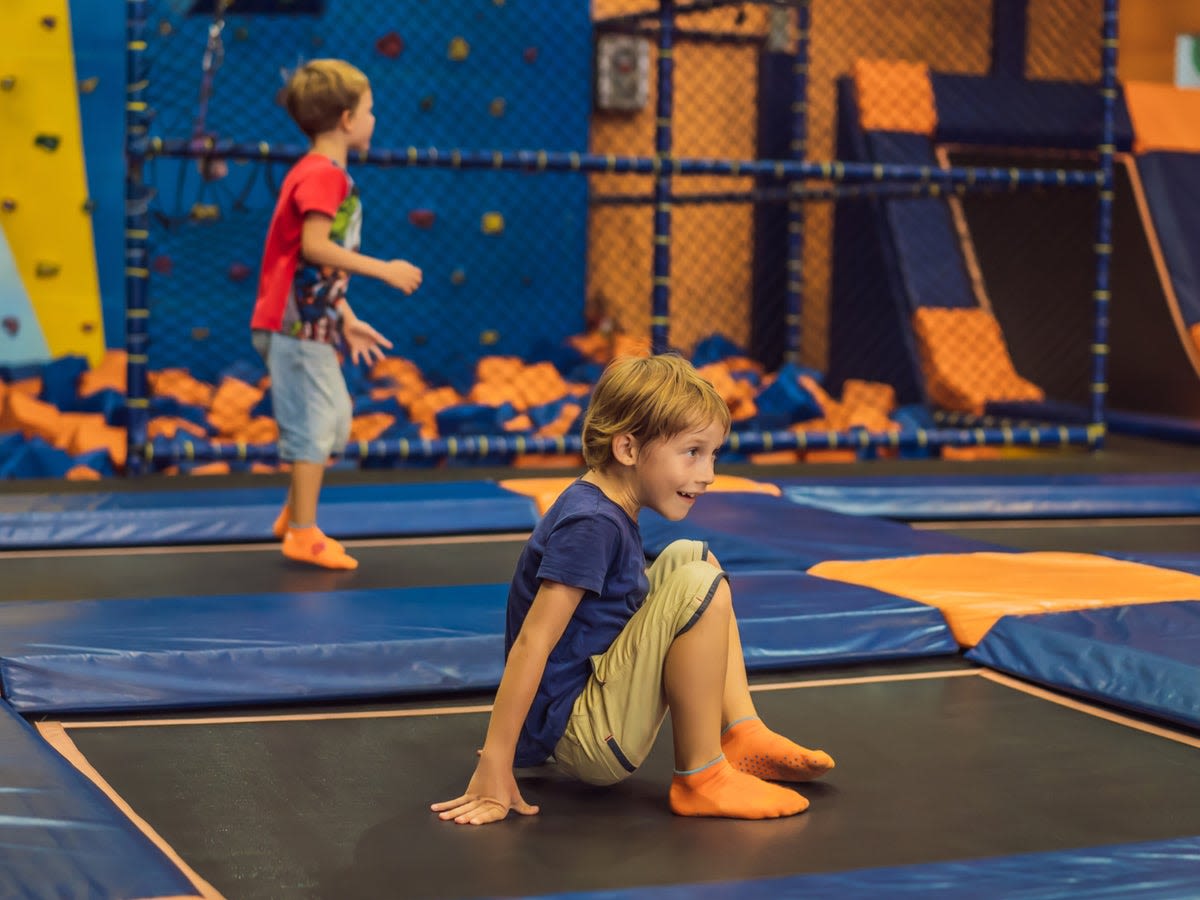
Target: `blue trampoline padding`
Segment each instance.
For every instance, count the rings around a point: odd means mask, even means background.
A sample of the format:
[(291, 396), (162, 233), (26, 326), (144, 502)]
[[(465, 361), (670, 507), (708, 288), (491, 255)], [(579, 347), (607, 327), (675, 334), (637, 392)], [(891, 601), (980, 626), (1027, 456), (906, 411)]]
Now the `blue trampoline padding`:
[(976, 519), (1027, 519), (1126, 516), (1194, 515), (1200, 513), (1200, 476), (1189, 473), (1171, 474), (1119, 474), (1040, 476), (944, 476), (940, 478), (893, 476), (813, 481), (797, 479), (774, 480), (786, 499), (797, 504), (856, 516), (873, 516), (910, 521)]
[[(506, 584), (312, 593), (0, 604), (0, 682), (12, 707), (28, 713), (155, 709), (345, 699), (494, 689), (502, 674)], [(755, 669), (934, 655), (958, 651), (939, 610), (866, 588), (792, 572), (734, 575), (733, 586), (748, 668)]]
[[(1200, 443), (1200, 420), (1157, 414), (1110, 410), (1105, 411), (1105, 419), (1108, 431), (1115, 434), (1126, 434), (1191, 444)], [(1036, 420), (1057, 422), (1065, 424), (1086, 424), (1091, 420), (1090, 412), (1083, 406), (1054, 402), (1030, 403), (1020, 402), (987, 403), (986, 416), (1015, 420)]]
[(976, 662), (1046, 686), (1137, 712), (1200, 728), (1200, 599), (1025, 616), (1004, 616), (966, 656)]
[(1200, 153), (1170, 152), (1151, 152), (1137, 156), (1136, 163), (1159, 241), (1185, 326), (1200, 323), (1200, 263), (1195, 250), (1195, 236), (1200, 228)]
[[(60, 494), (11, 494), (0, 496), (0, 548), (157, 545), (211, 542), (272, 540), (271, 529), (286, 497), (285, 488), (271, 488)], [(534, 501), (488, 481), (458, 481), (380, 485), (335, 485), (324, 488), (321, 499), (321, 526), (329, 535), (340, 538), (530, 531), (539, 519)]]
[(161, 897), (198, 896), (188, 879), (99, 791), (54, 750), (6, 704), (0, 703), (0, 896), (28, 898), (75, 897)]
[(711, 493), (702, 497), (686, 520), (673, 523), (647, 509), (642, 512), (639, 523), (648, 556), (657, 556), (674, 539), (706, 540), (726, 571), (803, 571), (826, 560), (854, 560), (892, 558), (913, 555), (1008, 550), (995, 545), (926, 531), (918, 531), (903, 524), (805, 507), (784, 498), (761, 494)]
[[(997, 146), (1043, 147), (1093, 150), (1102, 138), (1103, 108), (1097, 85), (1072, 82), (932, 73), (931, 78), (938, 118), (936, 138), (939, 142)], [(1133, 130), (1123, 94), (1119, 92), (1116, 99), (1114, 123), (1116, 149), (1127, 150), (1132, 146)]]
[(759, 900), (810, 900), (814, 898), (837, 898), (841, 900), (927, 900), (1081, 900), (1194, 900), (1200, 880), (1200, 836), (1160, 841), (894, 867), (865, 869), (826, 874), (788, 876), (735, 882), (718, 882), (565, 893), (544, 895), (542, 900)]

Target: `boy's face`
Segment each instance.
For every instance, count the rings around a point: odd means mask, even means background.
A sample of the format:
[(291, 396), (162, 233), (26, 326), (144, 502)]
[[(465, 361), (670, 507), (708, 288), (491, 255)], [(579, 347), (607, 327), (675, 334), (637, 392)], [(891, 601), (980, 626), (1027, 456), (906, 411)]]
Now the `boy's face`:
[(376, 120), (373, 111), (373, 101), (372, 92), (368, 89), (363, 93), (355, 109), (351, 111), (348, 122), (349, 132), (347, 138), (347, 144), (350, 149), (365, 153), (369, 148)]
[(726, 435), (722, 424), (715, 421), (710, 424), (686, 431), (666, 439), (655, 441), (641, 447), (637, 457), (636, 468), (640, 506), (652, 509), (670, 521), (681, 521), (691, 510), (696, 500), (712, 483), (715, 477), (715, 462)]

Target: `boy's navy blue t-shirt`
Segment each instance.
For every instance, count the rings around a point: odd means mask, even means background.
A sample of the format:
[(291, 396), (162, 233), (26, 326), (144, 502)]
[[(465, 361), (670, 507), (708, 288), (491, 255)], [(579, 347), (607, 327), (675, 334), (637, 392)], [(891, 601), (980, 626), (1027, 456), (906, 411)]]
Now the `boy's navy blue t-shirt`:
[(645, 557), (638, 524), (595, 485), (577, 480), (564, 491), (538, 524), (521, 555), (510, 588), (508, 600), (505, 656), (509, 653), (543, 579), (582, 589), (584, 594), (562, 636), (550, 655), (517, 744), (515, 766), (533, 766), (545, 762), (564, 732), (574, 703), (592, 671), (590, 656), (604, 653), (645, 599), (648, 589)]

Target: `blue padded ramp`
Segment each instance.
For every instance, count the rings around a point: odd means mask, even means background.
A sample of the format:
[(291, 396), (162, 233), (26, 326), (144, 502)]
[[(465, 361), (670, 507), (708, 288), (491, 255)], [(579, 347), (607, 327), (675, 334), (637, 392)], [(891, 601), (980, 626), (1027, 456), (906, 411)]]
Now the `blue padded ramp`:
[[(285, 488), (268, 488), (42, 495), (16, 493), (0, 497), (0, 548), (160, 545), (213, 542), (274, 540), (270, 531), (286, 497)], [(531, 531), (539, 518), (533, 501), (486, 480), (382, 485), (333, 485), (321, 491), (321, 522), (323, 530), (337, 538)]]
[[(0, 676), (6, 697), (15, 708), (31, 713), (173, 708), (359, 698), (494, 689), (502, 675), (506, 584), (470, 586), (210, 597), (0, 604)], [(957, 653), (956, 645), (939, 610), (866, 588), (794, 573), (733, 575), (733, 586), (748, 668), (756, 669)]]
[(198, 896), (190, 882), (110, 801), (56, 752), (8, 706), (0, 702), (0, 896), (25, 898)]
[(1179, 305), (1184, 325), (1189, 326), (1200, 322), (1200, 260), (1197, 256), (1194, 241), (1200, 221), (1197, 205), (1200, 201), (1200, 154), (1177, 152), (1153, 152), (1137, 156), (1137, 166), (1156, 231)]
[(1000, 619), (977, 646), (966, 654), (968, 659), (1031, 681), (1105, 703), (1200, 729), (1200, 600), (1135, 605), (1027, 616), (1006, 616)]
[(874, 559), (937, 553), (1004, 551), (1009, 548), (915, 529), (902, 524), (803, 507), (784, 498), (761, 494), (709, 493), (700, 500), (684, 522), (670, 522), (646, 509), (640, 515), (640, 527), (648, 556), (656, 556), (673, 540), (685, 538), (707, 541), (726, 571), (780, 570), (803, 571), (822, 561)]
[(1200, 476), (1193, 474), (1109, 474), (1103, 475), (1031, 476), (945, 476), (941, 478), (883, 477), (813, 481), (786, 478), (775, 482), (788, 500), (801, 505), (848, 514), (917, 521), (975, 519), (1027, 519), (1126, 516), (1200, 515)]
[(731, 900), (811, 900), (816, 897), (843, 900), (963, 900), (1117, 900), (1194, 900), (1200, 880), (1200, 836), (1161, 841), (908, 866), (856, 870), (829, 874), (788, 876), (737, 882), (716, 882), (544, 895), (543, 900)]

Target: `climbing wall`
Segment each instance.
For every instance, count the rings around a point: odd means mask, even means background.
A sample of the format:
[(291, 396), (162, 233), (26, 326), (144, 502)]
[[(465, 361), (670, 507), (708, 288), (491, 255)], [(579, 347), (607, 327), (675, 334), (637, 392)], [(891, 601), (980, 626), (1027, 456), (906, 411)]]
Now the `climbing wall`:
[(104, 336), (91, 217), (92, 206), (87, 185), (68, 3), (64, 0), (6, 0), (0, 7), (0, 114), (0, 225), (4, 234), (0, 252), (0, 364), (17, 364), (76, 354), (98, 363), (103, 353)]

